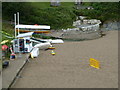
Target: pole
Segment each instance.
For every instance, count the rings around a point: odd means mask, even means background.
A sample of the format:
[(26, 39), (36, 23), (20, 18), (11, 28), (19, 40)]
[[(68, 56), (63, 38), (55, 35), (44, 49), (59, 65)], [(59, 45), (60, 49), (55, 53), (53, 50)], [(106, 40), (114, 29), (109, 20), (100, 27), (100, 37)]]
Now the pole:
[[(20, 39), (18, 37), (18, 49), (19, 57), (21, 57), (20, 46), (19, 41), (20, 43)], [(17, 21), (18, 23), (17, 24), (19, 25), (19, 12), (17, 12)], [(18, 36), (20, 34), (19, 31), (19, 27), (18, 30)]]
[[(14, 14), (14, 21), (15, 27), (16, 25), (16, 14)], [(16, 37), (16, 27), (15, 28), (15, 39)]]
[[(17, 14), (18, 24), (19, 26), (19, 12), (17, 12)], [(19, 27), (18, 29), (18, 35), (19, 33)]]

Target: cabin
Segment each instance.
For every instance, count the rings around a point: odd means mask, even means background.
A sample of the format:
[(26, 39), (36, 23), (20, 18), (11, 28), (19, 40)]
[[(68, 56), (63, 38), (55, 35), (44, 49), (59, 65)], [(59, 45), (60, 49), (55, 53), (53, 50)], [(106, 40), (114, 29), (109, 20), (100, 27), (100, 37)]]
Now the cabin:
[(32, 41), (31, 43), (30, 38), (34, 32), (29, 32), (27, 33), (19, 34), (16, 39), (13, 40), (13, 49), (14, 53), (19, 53), (20, 52), (25, 53), (30, 52), (33, 48)]

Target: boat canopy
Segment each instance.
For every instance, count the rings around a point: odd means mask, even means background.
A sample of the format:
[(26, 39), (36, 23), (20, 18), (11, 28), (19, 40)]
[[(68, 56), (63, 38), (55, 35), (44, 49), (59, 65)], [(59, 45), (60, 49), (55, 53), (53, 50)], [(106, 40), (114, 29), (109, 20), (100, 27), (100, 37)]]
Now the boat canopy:
[(16, 25), (15, 28), (19, 28), (30, 29), (50, 29), (50, 26), (42, 25)]

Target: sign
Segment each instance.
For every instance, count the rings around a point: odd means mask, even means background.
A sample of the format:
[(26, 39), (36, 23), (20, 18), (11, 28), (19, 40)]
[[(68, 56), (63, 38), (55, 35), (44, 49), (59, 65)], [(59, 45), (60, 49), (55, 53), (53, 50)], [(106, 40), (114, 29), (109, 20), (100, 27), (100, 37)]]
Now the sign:
[(90, 66), (98, 69), (100, 68), (100, 62), (99, 61), (92, 58), (90, 58)]

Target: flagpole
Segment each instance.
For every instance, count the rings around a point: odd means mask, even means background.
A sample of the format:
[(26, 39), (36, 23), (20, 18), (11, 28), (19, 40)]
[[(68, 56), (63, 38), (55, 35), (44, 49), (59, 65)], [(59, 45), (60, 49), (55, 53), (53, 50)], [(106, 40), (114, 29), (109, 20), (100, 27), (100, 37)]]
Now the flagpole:
[[(17, 12), (17, 14), (18, 24), (19, 26), (19, 12)], [(18, 30), (18, 34), (20, 34), (19, 31), (19, 27)]]
[(15, 30), (15, 39), (16, 37), (16, 14), (14, 14), (14, 18)]

